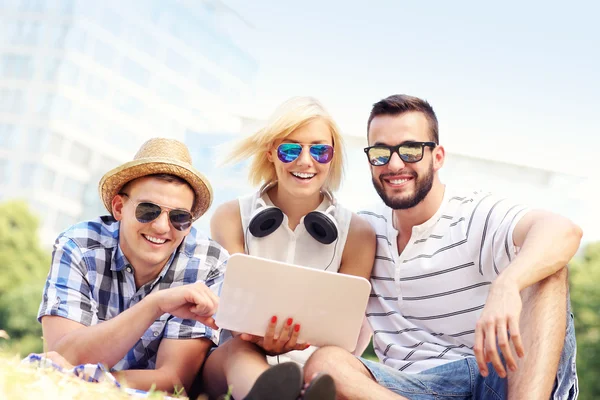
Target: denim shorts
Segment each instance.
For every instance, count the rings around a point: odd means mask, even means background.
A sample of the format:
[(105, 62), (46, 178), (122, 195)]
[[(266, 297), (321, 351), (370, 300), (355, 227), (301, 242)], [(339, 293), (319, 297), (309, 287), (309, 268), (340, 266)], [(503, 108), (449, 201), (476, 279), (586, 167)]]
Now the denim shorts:
[[(487, 377), (480, 376), (475, 357), (467, 357), (462, 360), (454, 361), (414, 374), (402, 372), (377, 362), (359, 358), (371, 373), (378, 383), (393, 392), (414, 400), (435, 399), (505, 399), (507, 395), (507, 380), (499, 377), (491, 364), (488, 364), (489, 373)], [(576, 370), (576, 344), (573, 315), (570, 314), (564, 345), (551, 397), (554, 400), (576, 399), (579, 391)]]

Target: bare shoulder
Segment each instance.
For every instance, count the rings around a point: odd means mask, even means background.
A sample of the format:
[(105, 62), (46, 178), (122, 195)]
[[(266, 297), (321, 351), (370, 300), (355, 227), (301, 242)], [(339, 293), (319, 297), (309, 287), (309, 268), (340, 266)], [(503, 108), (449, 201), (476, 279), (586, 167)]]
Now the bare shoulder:
[(358, 215), (353, 213), (347, 237), (342, 256), (342, 261), (340, 267), (339, 272), (363, 277), (369, 279), (375, 256), (376, 248), (376, 235), (370, 223)]
[(211, 237), (227, 250), (231, 254), (244, 251), (244, 245), (241, 215), (238, 199), (222, 203), (215, 211), (210, 222)]
[(230, 219), (237, 219), (241, 220), (241, 215), (239, 205), (239, 201), (236, 199), (223, 203), (219, 205), (213, 214), (211, 221), (217, 219), (221, 219), (221, 218), (229, 220)]
[(367, 240), (371, 238), (375, 239), (375, 232), (373, 228), (369, 222), (358, 214), (354, 213), (353, 212), (352, 216), (349, 229), (349, 239), (354, 238), (358, 240)]

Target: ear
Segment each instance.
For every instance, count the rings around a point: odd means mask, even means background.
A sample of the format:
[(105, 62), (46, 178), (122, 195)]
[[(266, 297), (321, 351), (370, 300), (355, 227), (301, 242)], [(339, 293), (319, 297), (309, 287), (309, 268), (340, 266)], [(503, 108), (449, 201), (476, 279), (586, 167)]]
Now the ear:
[(273, 163), (273, 145), (270, 145), (266, 153), (268, 161), (272, 163)]
[(123, 197), (119, 195), (115, 195), (111, 203), (112, 211), (112, 213), (114, 217), (117, 221), (119, 221), (123, 219), (123, 212), (124, 202)]
[(438, 171), (443, 166), (445, 159), (445, 148), (441, 145), (437, 145), (433, 152), (433, 166), (435, 171)]

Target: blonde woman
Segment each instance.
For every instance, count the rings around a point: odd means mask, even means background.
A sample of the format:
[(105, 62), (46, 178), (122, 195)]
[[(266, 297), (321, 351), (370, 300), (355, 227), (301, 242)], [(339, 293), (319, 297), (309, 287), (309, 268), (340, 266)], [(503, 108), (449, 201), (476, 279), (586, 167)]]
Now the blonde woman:
[[(344, 160), (343, 139), (335, 122), (319, 102), (309, 97), (297, 97), (289, 100), (279, 107), (264, 128), (237, 144), (232, 153), (233, 161), (251, 158), (249, 178), (253, 185), (260, 187), (255, 193), (223, 204), (216, 210), (211, 222), (211, 236), (231, 253), (242, 253), (319, 269), (369, 278), (375, 255), (375, 234), (369, 224), (337, 203), (333, 194), (341, 184)], [(286, 316), (273, 316), (263, 337), (241, 334), (221, 345), (210, 355), (204, 367), (203, 380), (206, 389), (211, 396), (217, 396), (232, 388), (235, 399), (297, 399), (304, 381), (300, 367), (316, 348), (297, 341), (301, 324)], [(333, 383), (327, 375), (316, 379), (308, 378), (312, 383), (302, 392), (305, 399), (332, 398), (336, 395)]]

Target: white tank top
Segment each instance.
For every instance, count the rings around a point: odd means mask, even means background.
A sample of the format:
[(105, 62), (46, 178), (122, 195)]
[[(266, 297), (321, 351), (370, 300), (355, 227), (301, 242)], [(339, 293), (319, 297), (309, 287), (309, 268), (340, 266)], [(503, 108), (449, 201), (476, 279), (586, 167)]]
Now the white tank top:
[[(304, 216), (293, 232), (288, 226), (288, 217), (284, 214), (282, 225), (269, 235), (261, 238), (254, 237), (249, 231), (248, 226), (252, 217), (257, 209), (267, 206), (274, 206), (266, 192), (259, 198), (260, 190), (256, 193), (238, 198), (244, 236), (246, 254), (307, 267), (335, 272), (339, 270), (351, 219), (352, 212), (336, 203), (335, 208), (330, 212), (337, 222), (338, 239), (328, 245), (320, 243), (309, 234), (304, 225)], [(293, 351), (277, 357), (268, 357), (269, 364), (288, 361), (293, 361), (303, 365), (311, 354), (315, 351), (316, 347), (312, 346), (305, 351)], [(325, 195), (323, 200), (316, 210), (325, 212), (332, 204)], [(280, 320), (288, 316), (278, 316)]]

